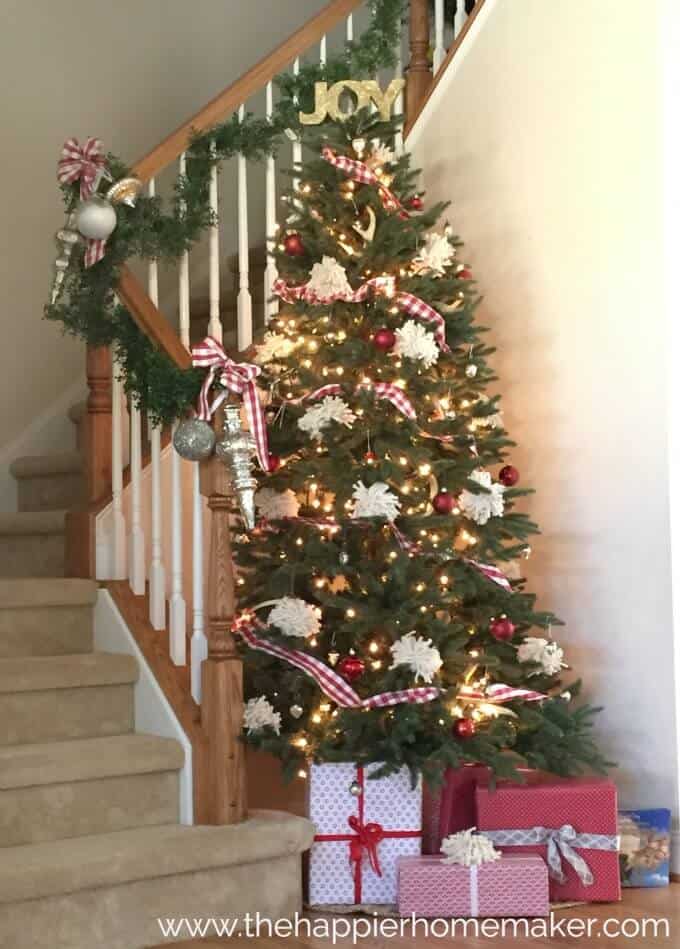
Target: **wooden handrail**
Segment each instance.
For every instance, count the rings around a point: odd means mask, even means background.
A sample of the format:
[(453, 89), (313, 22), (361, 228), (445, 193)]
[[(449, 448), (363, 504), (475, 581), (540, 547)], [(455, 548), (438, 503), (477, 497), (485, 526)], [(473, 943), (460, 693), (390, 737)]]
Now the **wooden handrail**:
[(191, 355), (165, 317), (153, 302), (144, 288), (127, 266), (123, 265), (120, 269), (117, 291), (120, 298), (143, 333), (169, 356), (180, 369), (189, 369), (192, 364)]
[(362, 4), (363, 0), (332, 0), (323, 9), (241, 77), (228, 86), (190, 119), (183, 124), (133, 166), (134, 174), (143, 181), (148, 181), (180, 156), (187, 149), (194, 134), (203, 132), (223, 121), (298, 57), (303, 54), (346, 17)]

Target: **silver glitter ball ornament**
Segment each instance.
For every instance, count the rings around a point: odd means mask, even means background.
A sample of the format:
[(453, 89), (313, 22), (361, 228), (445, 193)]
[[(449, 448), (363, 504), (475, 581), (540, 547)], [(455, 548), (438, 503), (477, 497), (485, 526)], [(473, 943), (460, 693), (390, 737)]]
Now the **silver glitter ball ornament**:
[(178, 454), (186, 460), (197, 462), (205, 460), (211, 456), (215, 448), (215, 434), (211, 425), (207, 422), (196, 418), (181, 421), (175, 431), (173, 438), (173, 444)]
[(362, 788), (358, 781), (353, 781), (349, 787), (349, 793), (353, 796), (357, 797), (361, 796), (362, 792)]
[(295, 719), (299, 719), (302, 715), (304, 710), (299, 704), (295, 704), (290, 707), (290, 713)]
[(470, 362), (466, 367), (465, 371), (465, 375), (469, 378), (475, 378), (478, 372), (478, 368), (476, 364)]
[(116, 211), (109, 201), (97, 195), (94, 195), (88, 199), (79, 203), (75, 216), (75, 225), (80, 234), (89, 239), (96, 240), (105, 240), (112, 234), (116, 227), (117, 221)]

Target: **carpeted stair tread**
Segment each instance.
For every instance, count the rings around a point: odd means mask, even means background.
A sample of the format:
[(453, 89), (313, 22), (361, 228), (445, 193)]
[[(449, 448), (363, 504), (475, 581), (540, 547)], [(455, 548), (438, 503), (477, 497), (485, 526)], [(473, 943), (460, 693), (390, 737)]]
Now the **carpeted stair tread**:
[[(5, 609), (81, 606), (92, 606), (97, 601), (97, 584), (93, 580), (57, 578), (0, 578), (0, 610)], [(63, 512), (47, 512), (51, 514)], [(23, 513), (22, 517), (30, 516)]]
[(0, 694), (104, 686), (134, 683), (138, 677), (139, 667), (136, 659), (132, 655), (99, 653), (0, 659)]
[(70, 741), (57, 741), (4, 747), (0, 748), (0, 791), (18, 788), (92, 780), (128, 775), (180, 770), (184, 761), (184, 751), (176, 740), (141, 734), (127, 734), (100, 738), (83, 738)]
[(10, 472), (17, 479), (45, 477), (68, 474), (81, 474), (84, 468), (83, 457), (79, 452), (74, 451), (59, 453), (52, 453), (41, 455), (26, 456), (15, 459), (10, 466)]
[(302, 852), (310, 847), (315, 829), (306, 819), (283, 813), (258, 811), (243, 823), (225, 826), (184, 826), (176, 824), (137, 828), (113, 833), (31, 844), (3, 849), (0, 862), (0, 904), (30, 899), (37, 899), (142, 880), (158, 878), (216, 868), (255, 863)]
[(0, 535), (15, 536), (26, 536), (64, 534), (66, 510), (43, 511), (11, 513), (0, 513)]

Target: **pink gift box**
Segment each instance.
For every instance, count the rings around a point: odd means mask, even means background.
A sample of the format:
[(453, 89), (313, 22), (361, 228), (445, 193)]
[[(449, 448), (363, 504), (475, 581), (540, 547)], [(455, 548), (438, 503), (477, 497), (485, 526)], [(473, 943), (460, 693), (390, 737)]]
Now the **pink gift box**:
[(548, 872), (545, 862), (537, 855), (504, 855), (500, 860), (468, 868), (459, 865), (442, 863), (442, 856), (429, 855), (417, 857), (402, 857), (399, 861), (399, 889), (398, 908), (400, 915), (422, 917), (544, 917), (549, 915)]
[[(369, 775), (381, 766), (377, 763), (361, 768), (349, 762), (310, 765), (308, 789), (308, 813), (316, 831), (309, 862), (309, 905), (395, 904), (397, 896), (397, 858), (406, 855), (419, 855), (421, 851), (422, 788), (420, 782), (415, 789), (411, 786), (411, 776), (406, 768), (385, 778), (371, 780)], [(351, 794), (350, 787), (357, 781), (363, 790), (360, 795)]]
[[(553, 779), (523, 786), (505, 784), (493, 790), (482, 785), (476, 788), (477, 828), (493, 838), (495, 846), (505, 853), (538, 854), (550, 863), (548, 842), (511, 845), (494, 838), (490, 831), (525, 831), (519, 836), (551, 836), (556, 842), (552, 846), (558, 864), (565, 876), (564, 882), (560, 882), (550, 873), (550, 900), (557, 901), (609, 902), (621, 899), (617, 828), (617, 794), (615, 785), (608, 780), (593, 778)], [(592, 883), (584, 882), (568, 858), (570, 848), (584, 861), (593, 878)], [(572, 845), (570, 826), (577, 835)], [(587, 835), (598, 835), (600, 840), (588, 840)], [(579, 837), (588, 844), (580, 845)]]

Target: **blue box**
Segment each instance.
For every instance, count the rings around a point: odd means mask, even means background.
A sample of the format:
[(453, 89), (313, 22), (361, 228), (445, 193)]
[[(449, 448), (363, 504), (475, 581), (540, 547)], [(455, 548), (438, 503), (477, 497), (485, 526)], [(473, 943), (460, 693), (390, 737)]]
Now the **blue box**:
[(660, 887), (669, 885), (671, 833), (671, 814), (669, 809), (645, 809), (619, 811), (619, 834), (621, 838), (620, 861), (622, 887)]

